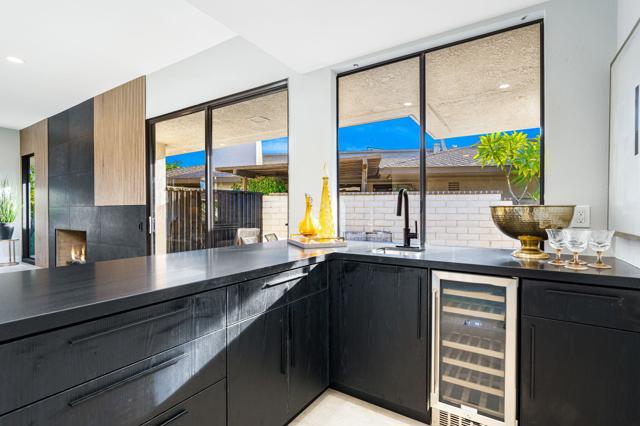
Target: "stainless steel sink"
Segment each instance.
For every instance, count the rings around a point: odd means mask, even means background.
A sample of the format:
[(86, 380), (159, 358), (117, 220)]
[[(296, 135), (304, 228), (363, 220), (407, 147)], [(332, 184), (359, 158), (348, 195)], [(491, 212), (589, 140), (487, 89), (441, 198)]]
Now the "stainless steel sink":
[(396, 247), (389, 246), (382, 247), (372, 250), (376, 253), (389, 254), (393, 255), (410, 256), (419, 256), (420, 252), (424, 251), (424, 249), (417, 247), (410, 247), (394, 246)]

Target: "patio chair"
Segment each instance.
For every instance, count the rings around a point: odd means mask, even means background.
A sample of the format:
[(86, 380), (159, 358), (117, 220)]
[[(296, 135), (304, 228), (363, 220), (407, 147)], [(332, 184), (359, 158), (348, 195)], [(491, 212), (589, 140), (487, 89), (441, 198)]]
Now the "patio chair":
[(259, 242), (259, 238), (261, 230), (258, 228), (238, 228), (236, 235), (235, 242), (236, 245), (254, 244)]
[(278, 241), (278, 236), (274, 233), (264, 234), (264, 239), (268, 242), (274, 241)]

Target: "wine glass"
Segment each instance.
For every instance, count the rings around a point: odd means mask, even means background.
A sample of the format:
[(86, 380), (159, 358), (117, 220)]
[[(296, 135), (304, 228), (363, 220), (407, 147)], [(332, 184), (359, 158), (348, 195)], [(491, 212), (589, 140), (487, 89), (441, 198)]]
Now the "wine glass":
[(556, 258), (547, 263), (558, 266), (562, 266), (566, 265), (566, 261), (562, 260), (561, 255), (562, 250), (565, 245), (565, 237), (562, 229), (545, 229), (548, 235), (548, 239), (550, 246), (554, 249), (556, 254)]
[(565, 245), (573, 253), (573, 259), (564, 267), (573, 270), (587, 270), (587, 267), (580, 263), (579, 255), (586, 250), (589, 241), (590, 231), (586, 229), (581, 229), (571, 228), (563, 230), (563, 232), (565, 239)]
[(604, 252), (610, 248), (614, 231), (604, 230), (595, 230), (597, 231), (592, 231), (589, 240), (589, 245), (592, 250), (596, 252), (597, 258), (596, 262), (588, 264), (587, 266), (598, 269), (609, 269), (613, 267), (603, 262), (602, 257)]

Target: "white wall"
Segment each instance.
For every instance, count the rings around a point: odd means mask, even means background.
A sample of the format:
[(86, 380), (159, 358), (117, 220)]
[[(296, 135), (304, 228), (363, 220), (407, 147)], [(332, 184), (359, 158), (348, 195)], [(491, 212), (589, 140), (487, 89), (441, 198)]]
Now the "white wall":
[(617, 5), (618, 18), (617, 23), (617, 44), (619, 48), (627, 38), (634, 26), (640, 18), (640, 1), (636, 0), (618, 0)]
[(336, 105), (336, 82), (335, 73), (327, 68), (307, 74), (292, 76), (289, 82), (290, 115), (289, 120), (290, 135), (289, 158), (289, 185), (290, 233), (297, 233), (298, 225), (305, 213), (305, 193), (309, 193), (314, 201), (314, 213), (318, 218), (322, 186), (323, 167), (326, 162), (331, 180), (329, 184), (335, 223), (337, 224), (336, 174), (337, 170)]
[[(21, 238), (21, 229), (22, 225), (21, 214), (20, 192), (21, 184), (21, 167), (19, 131), (2, 128), (0, 128), (0, 180), (4, 180), (5, 177), (8, 178), (13, 193), (16, 197), (16, 201), (18, 209), (14, 233), (14, 238)], [(0, 247), (0, 263), (8, 261), (8, 249), (5, 242)], [(20, 260), (22, 251), (20, 243), (16, 244), (17, 256)]]
[(146, 113), (147, 118), (153, 117), (187, 107), (288, 78), (293, 71), (254, 45), (240, 37), (236, 37), (177, 63), (150, 74), (146, 78), (146, 94), (147, 98)]
[[(617, 45), (619, 49), (640, 17), (640, 0), (618, 0), (617, 38)], [(639, 267), (640, 267), (640, 240), (635, 240), (620, 238), (616, 238), (615, 245), (615, 252), (616, 256)]]
[(586, 205), (591, 206), (591, 228), (605, 228), (607, 224), (608, 172), (609, 64), (615, 52), (616, 36), (616, 0), (553, 0), (545, 5), (545, 203), (550, 204), (556, 203)]

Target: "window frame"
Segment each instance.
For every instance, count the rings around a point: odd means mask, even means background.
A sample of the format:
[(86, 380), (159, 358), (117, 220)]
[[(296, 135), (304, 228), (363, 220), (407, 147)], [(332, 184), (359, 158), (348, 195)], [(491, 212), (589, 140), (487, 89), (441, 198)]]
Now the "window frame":
[(426, 167), (426, 75), (426, 55), (432, 52), (456, 46), (534, 25), (539, 25), (540, 31), (540, 182), (540, 204), (544, 204), (545, 161), (545, 84), (544, 19), (537, 19), (531, 21), (448, 43), (419, 51), (343, 72), (336, 75), (336, 179), (335, 185), (337, 196), (337, 211), (338, 223), (337, 230), (340, 235), (340, 188), (339, 184), (340, 168), (339, 134), (340, 124), (340, 112), (339, 108), (340, 100), (340, 78), (352, 75), (398, 62), (419, 57), (420, 63), (419, 77), (420, 83), (420, 155), (420, 208), (419, 212), (420, 220), (420, 248), (426, 248), (426, 194), (427, 182)]
[[(156, 151), (155, 125), (161, 122), (205, 111), (205, 176), (207, 196), (206, 233), (205, 249), (213, 248), (213, 225), (214, 221), (213, 210), (210, 205), (210, 200), (214, 199), (214, 190), (211, 184), (211, 166), (213, 162), (213, 110), (282, 91), (287, 91), (287, 138), (290, 133), (290, 97), (288, 83), (288, 78), (268, 84), (198, 104), (157, 116), (145, 120), (146, 144), (146, 159), (145, 157), (147, 183), (146, 188), (147, 201), (146, 206), (149, 226), (154, 217), (155, 199), (154, 191), (155, 169), (154, 162)], [(150, 225), (147, 234), (147, 253), (151, 255), (155, 254), (155, 233)], [(290, 176), (289, 159), (289, 140), (287, 139), (287, 167), (288, 181)], [(290, 191), (287, 191), (287, 204), (289, 207)]]

